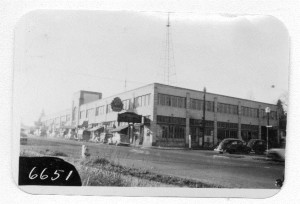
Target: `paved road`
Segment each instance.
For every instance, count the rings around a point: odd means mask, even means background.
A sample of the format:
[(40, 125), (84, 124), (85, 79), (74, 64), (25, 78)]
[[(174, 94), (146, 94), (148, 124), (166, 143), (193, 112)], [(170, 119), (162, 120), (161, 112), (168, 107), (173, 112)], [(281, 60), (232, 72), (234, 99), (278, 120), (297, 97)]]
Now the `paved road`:
[(232, 158), (230, 155), (220, 155), (212, 151), (196, 150), (191, 151), (187, 150), (172, 150), (150, 149), (144, 149), (132, 147), (115, 146), (66, 140), (37, 138), (29, 138), (28, 145), (22, 145), (21, 149), (26, 149), (42, 151), (46, 148), (63, 152), (72, 157), (80, 158), (81, 152), (81, 144), (87, 145), (92, 156), (97, 156), (106, 157), (126, 166), (148, 169), (153, 172), (170, 175), (175, 175), (180, 177), (191, 178), (209, 184), (213, 184), (231, 188), (275, 188), (274, 181), (282, 175), (284, 168), (283, 163), (272, 162), (268, 161), (254, 160), (252, 156), (244, 156), (237, 155)]

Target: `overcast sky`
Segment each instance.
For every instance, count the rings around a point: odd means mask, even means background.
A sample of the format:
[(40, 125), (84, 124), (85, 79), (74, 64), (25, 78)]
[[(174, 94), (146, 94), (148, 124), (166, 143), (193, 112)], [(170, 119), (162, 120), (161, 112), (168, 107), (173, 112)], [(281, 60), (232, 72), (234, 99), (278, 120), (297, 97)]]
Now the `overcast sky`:
[[(43, 108), (47, 114), (70, 108), (72, 94), (79, 90), (85, 90), (102, 92), (104, 97), (123, 92), (126, 78), (128, 90), (155, 82), (164, 83), (163, 78), (166, 59), (166, 31), (167, 13), (126, 12), (74, 11), (38, 11), (24, 16), (16, 27), (15, 39), (14, 84), (14, 98), (18, 104), (17, 109), (23, 122), (29, 125), (36, 121)], [(170, 63), (176, 65), (171, 68), (177, 75), (171, 78), (173, 85), (198, 90), (202, 90), (205, 85), (208, 92), (275, 104), (278, 98), (287, 93), (288, 89), (289, 47), (289, 37), (284, 25), (276, 19), (270, 16), (253, 16), (211, 15), (185, 14), (171, 13), (170, 16), (174, 58)]]

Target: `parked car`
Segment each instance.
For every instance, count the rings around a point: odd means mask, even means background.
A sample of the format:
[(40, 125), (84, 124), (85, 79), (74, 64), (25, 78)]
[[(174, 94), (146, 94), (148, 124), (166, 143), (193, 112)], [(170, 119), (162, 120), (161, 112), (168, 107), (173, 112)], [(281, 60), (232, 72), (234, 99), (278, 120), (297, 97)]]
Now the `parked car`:
[(236, 153), (244, 153), (249, 154), (251, 150), (245, 143), (245, 142), (239, 139), (232, 138), (229, 138), (222, 140), (218, 146), (213, 150), (223, 154), (221, 153), (228, 152), (229, 154)]
[(108, 144), (110, 139), (113, 135), (111, 133), (101, 133), (100, 136), (100, 142), (106, 144), (107, 142)]
[(248, 141), (247, 145), (251, 150), (251, 152), (254, 152), (256, 154), (262, 154), (266, 151), (267, 147), (267, 145), (265, 141), (260, 139), (252, 139)]
[[(277, 161), (285, 162), (285, 149), (283, 148), (273, 148), (269, 150), (268, 149), (267, 154), (268, 158), (270, 158)], [(281, 178), (276, 179), (275, 182), (275, 186), (280, 187), (282, 187), (284, 182), (284, 173), (283, 171)]]
[(26, 133), (25, 133), (23, 129), (21, 129), (20, 136), (20, 144), (22, 145), (26, 145), (27, 143), (27, 137), (28, 137)]
[(116, 133), (113, 133), (113, 137), (111, 137), (111, 139), (110, 144), (119, 145), (128, 145), (130, 144), (130, 140), (129, 135), (123, 134), (118, 132), (114, 132)]
[(283, 148), (273, 148), (267, 151), (267, 157), (277, 161), (281, 161), (284, 162), (285, 160), (285, 149)]

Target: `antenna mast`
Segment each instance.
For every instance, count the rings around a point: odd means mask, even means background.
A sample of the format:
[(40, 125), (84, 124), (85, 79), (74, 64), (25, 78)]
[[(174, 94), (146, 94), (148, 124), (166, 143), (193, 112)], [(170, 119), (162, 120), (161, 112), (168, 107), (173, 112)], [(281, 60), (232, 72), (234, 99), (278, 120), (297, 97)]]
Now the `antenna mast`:
[(166, 28), (167, 28), (166, 37), (166, 48), (165, 59), (164, 78), (164, 83), (168, 84), (169, 86), (172, 82), (175, 83), (176, 83), (176, 78), (175, 81), (171, 81), (171, 77), (176, 77), (175, 64), (174, 56), (172, 39), (171, 30), (170, 17), (170, 13), (168, 13), (168, 18)]

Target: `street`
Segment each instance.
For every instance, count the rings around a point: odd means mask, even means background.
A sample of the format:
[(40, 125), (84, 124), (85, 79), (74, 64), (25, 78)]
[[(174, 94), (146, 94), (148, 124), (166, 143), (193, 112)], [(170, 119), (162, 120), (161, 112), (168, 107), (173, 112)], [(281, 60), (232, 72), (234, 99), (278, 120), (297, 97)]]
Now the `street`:
[(116, 146), (95, 143), (83, 142), (68, 140), (52, 138), (29, 137), (27, 145), (21, 145), (21, 150), (43, 151), (47, 148), (53, 150), (61, 151), (71, 157), (80, 158), (82, 144), (87, 145), (91, 156), (105, 157), (122, 165), (130, 167), (147, 169), (149, 171), (161, 174), (193, 179), (204, 183), (218, 185), (227, 188), (265, 188), (269, 189), (276, 188), (274, 184), (276, 179), (282, 176), (284, 169), (284, 163), (261, 160), (255, 160), (253, 155), (237, 155), (219, 154), (212, 151), (198, 150), (171, 150)]

